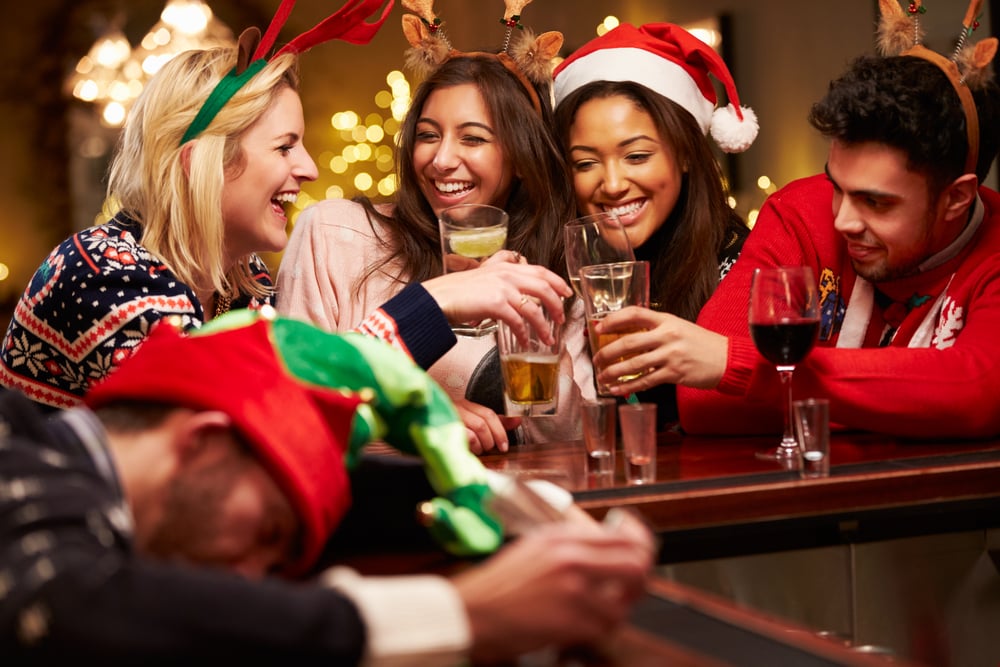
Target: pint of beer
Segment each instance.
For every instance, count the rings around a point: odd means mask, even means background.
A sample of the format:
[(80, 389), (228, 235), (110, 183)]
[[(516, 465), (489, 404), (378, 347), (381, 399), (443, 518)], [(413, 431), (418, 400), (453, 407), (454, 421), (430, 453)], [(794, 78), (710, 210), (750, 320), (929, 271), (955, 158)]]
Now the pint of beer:
[(529, 416), (555, 413), (558, 399), (559, 362), (562, 349), (562, 326), (553, 322), (546, 313), (546, 321), (554, 341), (551, 345), (544, 342), (535, 330), (529, 326), (528, 341), (519, 341), (504, 322), (500, 322), (497, 332), (497, 339), (505, 396), (505, 412), (507, 416)]
[(524, 353), (513, 353), (501, 358), (501, 367), (508, 398), (515, 404), (535, 404), (552, 402), (555, 398), (558, 381), (559, 355), (529, 352)]

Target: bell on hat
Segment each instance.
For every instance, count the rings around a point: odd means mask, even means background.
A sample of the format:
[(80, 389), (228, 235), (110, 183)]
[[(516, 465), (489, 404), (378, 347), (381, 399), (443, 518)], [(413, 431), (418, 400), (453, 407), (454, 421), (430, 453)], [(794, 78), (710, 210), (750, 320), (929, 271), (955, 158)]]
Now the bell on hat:
[[(724, 61), (710, 46), (679, 26), (667, 23), (654, 23), (635, 27), (629, 24), (622, 24), (582, 46), (563, 61), (554, 72), (554, 92), (556, 106), (572, 92), (588, 83), (596, 81), (630, 81), (643, 85), (673, 101), (691, 113), (705, 133), (710, 133), (722, 150), (732, 153), (745, 151), (756, 138), (759, 128), (756, 115), (751, 108), (741, 106), (733, 79)], [(730, 101), (725, 107), (716, 108), (717, 96), (709, 74), (721, 82)]]

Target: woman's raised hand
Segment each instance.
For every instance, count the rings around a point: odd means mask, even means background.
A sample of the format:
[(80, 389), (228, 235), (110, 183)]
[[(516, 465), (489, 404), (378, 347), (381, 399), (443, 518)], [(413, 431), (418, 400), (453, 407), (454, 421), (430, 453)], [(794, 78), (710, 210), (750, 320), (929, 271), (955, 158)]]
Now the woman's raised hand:
[(508, 250), (501, 250), (485, 261), (478, 268), (443, 275), (423, 282), (425, 288), (436, 301), (448, 320), (453, 324), (492, 319), (505, 321), (519, 339), (526, 339), (529, 326), (548, 335), (541, 308), (546, 308), (557, 322), (564, 322), (563, 299), (572, 295), (571, 287), (557, 274), (541, 266), (528, 264), (518, 253)]

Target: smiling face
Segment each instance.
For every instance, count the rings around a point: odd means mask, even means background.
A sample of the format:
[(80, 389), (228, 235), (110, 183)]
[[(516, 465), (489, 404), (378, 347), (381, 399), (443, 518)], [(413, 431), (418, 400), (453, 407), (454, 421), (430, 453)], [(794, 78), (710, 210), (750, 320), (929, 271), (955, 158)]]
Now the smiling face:
[(429, 95), (417, 121), (413, 154), (413, 165), (420, 190), (436, 214), (447, 207), (462, 203), (478, 203), (504, 207), (511, 191), (513, 179), (512, 170), (497, 136), (487, 107), (477, 86), (469, 83), (436, 89)]
[(295, 201), (303, 182), (315, 180), (318, 176), (316, 165), (303, 145), (304, 121), (300, 98), (294, 90), (285, 86), (277, 95), (273, 103), (254, 125), (249, 128), (240, 141), (243, 157), (239, 169), (227, 170), (222, 198), (222, 208), (226, 234), (226, 253), (231, 260), (254, 252), (277, 252), (283, 250), (287, 242), (285, 205)]
[(662, 140), (651, 115), (627, 97), (615, 95), (590, 100), (582, 104), (577, 111), (568, 133), (569, 156), (578, 208), (584, 214), (593, 214), (602, 211), (615, 211), (626, 229), (633, 248), (639, 248), (664, 224), (677, 203), (681, 190), (683, 175), (670, 146)]
[(929, 192), (927, 177), (908, 169), (905, 154), (900, 150), (876, 143), (847, 144), (834, 140), (830, 147), (826, 172), (834, 188), (833, 205), (834, 227), (845, 239), (852, 264), (857, 273), (872, 283), (914, 275), (921, 263), (950, 244), (961, 230), (965, 219), (958, 218), (951, 220), (945, 215), (947, 198), (943, 195), (935, 197)]

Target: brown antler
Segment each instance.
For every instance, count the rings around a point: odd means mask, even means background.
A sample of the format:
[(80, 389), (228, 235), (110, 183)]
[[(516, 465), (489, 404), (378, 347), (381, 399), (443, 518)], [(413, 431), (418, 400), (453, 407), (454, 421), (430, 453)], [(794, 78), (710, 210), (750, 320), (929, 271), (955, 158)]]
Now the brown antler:
[(536, 38), (530, 31), (525, 31), (524, 37), (516, 41), (510, 50), (511, 56), (528, 79), (536, 84), (550, 83), (552, 74), (552, 60), (558, 53), (562, 46), (564, 38), (561, 32), (552, 31), (543, 33)]
[(923, 31), (917, 16), (922, 10), (919, 0), (911, 4), (913, 13), (912, 17), (900, 6), (898, 0), (879, 0), (880, 16), (876, 44), (879, 54), (885, 56), (895, 56), (921, 43), (923, 39)]
[(405, 14), (402, 18), (402, 27), (404, 35), (411, 46), (404, 55), (404, 66), (418, 77), (424, 77), (441, 65), (448, 57), (450, 46), (437, 32), (432, 32), (425, 21), (411, 14)]

